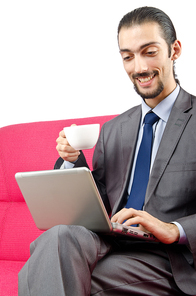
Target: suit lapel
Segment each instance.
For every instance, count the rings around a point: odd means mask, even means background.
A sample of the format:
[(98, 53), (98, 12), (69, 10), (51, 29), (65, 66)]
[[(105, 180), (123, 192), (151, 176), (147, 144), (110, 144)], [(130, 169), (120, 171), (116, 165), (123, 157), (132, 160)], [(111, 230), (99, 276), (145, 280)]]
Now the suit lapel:
[(116, 201), (113, 208), (112, 215), (116, 212), (123, 197), (126, 189), (127, 183), (130, 177), (130, 170), (134, 155), (135, 147), (137, 140), (138, 132), (140, 124), (141, 116), (141, 106), (138, 106), (133, 109), (131, 109), (131, 111), (126, 119), (122, 122), (120, 127), (121, 129), (121, 135), (120, 142), (122, 154), (122, 163), (120, 164), (121, 174), (123, 176), (122, 183), (122, 187), (120, 197)]
[(172, 110), (165, 129), (154, 163), (151, 173), (147, 189), (145, 202), (147, 203), (152, 195), (166, 168), (170, 159), (173, 154), (176, 147), (187, 124), (189, 120), (192, 115), (184, 112), (191, 109), (191, 96), (181, 89), (180, 93)]
[(136, 144), (141, 117), (141, 109), (140, 107), (136, 109), (134, 113), (130, 114), (128, 120), (124, 121), (121, 125), (121, 132), (122, 130), (121, 137), (121, 141), (123, 164), (123, 168), (125, 169), (130, 168), (130, 165), (132, 161), (134, 154), (135, 146)]

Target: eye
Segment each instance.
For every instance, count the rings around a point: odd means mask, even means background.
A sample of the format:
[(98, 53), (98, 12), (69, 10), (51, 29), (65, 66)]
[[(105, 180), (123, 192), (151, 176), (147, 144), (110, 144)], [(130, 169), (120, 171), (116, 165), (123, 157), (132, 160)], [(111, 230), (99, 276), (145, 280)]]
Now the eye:
[(156, 55), (158, 51), (147, 51), (146, 54), (147, 56), (151, 56), (152, 57)]
[(151, 51), (147, 52), (147, 54), (152, 55), (156, 53), (156, 51)]
[(123, 56), (123, 61), (129, 61), (133, 59), (133, 56), (131, 55), (127, 55), (129, 56)]

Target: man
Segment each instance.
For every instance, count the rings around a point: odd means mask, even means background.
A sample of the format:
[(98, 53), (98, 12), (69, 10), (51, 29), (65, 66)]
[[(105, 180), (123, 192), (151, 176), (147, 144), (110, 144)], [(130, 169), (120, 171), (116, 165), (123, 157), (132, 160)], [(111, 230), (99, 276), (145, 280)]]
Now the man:
[[(58, 226), (51, 229), (46, 232), (31, 244), (31, 257), (21, 272), (19, 278), (19, 295), (70, 295), (171, 295), (196, 295), (196, 236), (195, 232), (196, 218), (196, 160), (196, 135), (195, 131), (196, 121), (196, 102), (195, 98), (180, 88), (175, 78), (174, 63), (181, 54), (181, 43), (177, 40), (175, 30), (171, 21), (167, 15), (158, 9), (150, 7), (144, 7), (135, 10), (123, 17), (118, 27), (118, 37), (119, 47), (125, 69), (134, 85), (136, 91), (142, 96), (142, 104), (131, 109), (105, 124), (102, 129), (95, 151), (93, 159), (93, 174), (108, 213), (112, 216), (111, 220), (128, 225), (138, 224), (140, 229), (153, 233), (159, 242), (153, 243), (125, 240), (118, 238), (102, 237), (80, 226)], [(137, 203), (140, 199), (140, 195), (136, 196), (136, 207), (127, 206), (135, 197), (130, 197), (135, 185), (136, 172), (146, 124), (145, 116), (153, 112), (157, 118), (156, 122), (152, 124), (154, 138), (153, 142), (150, 167), (150, 174), (144, 200), (137, 209)], [(60, 157), (56, 163), (55, 168), (87, 166), (83, 153), (75, 150), (70, 146), (62, 130), (57, 141), (57, 147)], [(143, 162), (147, 161), (144, 156)]]

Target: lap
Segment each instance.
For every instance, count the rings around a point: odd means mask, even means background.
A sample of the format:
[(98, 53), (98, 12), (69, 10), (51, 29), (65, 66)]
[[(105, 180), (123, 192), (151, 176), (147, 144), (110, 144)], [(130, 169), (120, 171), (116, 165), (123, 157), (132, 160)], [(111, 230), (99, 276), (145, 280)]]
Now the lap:
[(174, 281), (168, 258), (165, 252), (157, 247), (149, 246), (147, 247), (139, 245), (138, 248), (134, 245), (131, 251), (126, 250), (121, 252), (115, 251), (107, 255), (97, 263), (92, 275), (91, 286), (91, 295), (103, 296), (136, 295), (148, 295), (152, 296), (163, 295), (176, 295), (185, 295), (179, 290)]
[[(159, 245), (153, 245), (146, 243), (127, 244), (107, 237), (101, 237), (94, 233), (82, 227), (74, 226), (62, 226), (55, 227), (45, 233), (36, 240), (31, 247), (32, 258), (31, 263), (34, 267), (30, 276), (31, 280), (37, 275), (34, 282), (38, 282), (39, 278), (44, 278), (44, 272), (40, 274), (42, 269), (36, 267), (40, 264), (42, 266), (46, 263), (54, 267), (60, 256), (61, 269), (56, 265), (56, 269), (64, 273), (64, 289), (72, 277), (73, 279), (77, 271), (81, 269), (80, 276), (82, 287), (89, 277), (89, 289), (91, 281), (91, 295), (103, 296), (128, 295), (162, 295), (179, 296), (184, 294), (180, 292), (175, 283), (172, 274), (169, 261), (166, 254)], [(93, 273), (88, 275), (82, 268), (84, 265), (88, 266), (88, 270)], [(41, 270), (35, 273), (35, 268)], [(48, 282), (48, 276), (46, 276), (45, 282)], [(81, 290), (80, 286), (77, 290)]]

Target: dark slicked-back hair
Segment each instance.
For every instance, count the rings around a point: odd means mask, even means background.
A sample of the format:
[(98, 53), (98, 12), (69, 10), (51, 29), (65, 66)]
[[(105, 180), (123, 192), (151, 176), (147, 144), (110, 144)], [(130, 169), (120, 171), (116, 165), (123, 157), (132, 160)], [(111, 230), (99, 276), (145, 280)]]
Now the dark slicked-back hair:
[[(146, 7), (141, 7), (134, 10), (126, 14), (121, 20), (118, 27), (118, 35), (122, 27), (128, 28), (132, 26), (139, 25), (146, 23), (153, 22), (157, 23), (160, 26), (162, 37), (166, 42), (168, 46), (168, 50), (169, 58), (171, 55), (171, 46), (177, 39), (176, 31), (172, 22), (168, 15), (158, 8), (145, 6)], [(175, 72), (173, 69), (175, 79), (178, 84), (180, 82), (179, 81), (176, 77)]]

